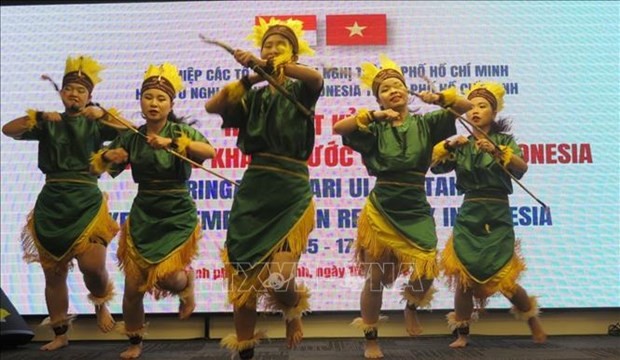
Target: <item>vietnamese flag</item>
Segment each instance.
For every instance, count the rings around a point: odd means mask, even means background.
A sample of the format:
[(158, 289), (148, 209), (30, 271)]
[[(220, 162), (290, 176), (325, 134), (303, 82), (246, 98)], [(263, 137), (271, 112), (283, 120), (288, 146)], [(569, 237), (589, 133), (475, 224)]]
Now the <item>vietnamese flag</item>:
[(263, 18), (267, 23), (272, 18), (279, 20), (285, 21), (289, 19), (300, 20), (303, 24), (304, 38), (310, 46), (316, 46), (317, 42), (317, 19), (316, 15), (261, 15), (255, 17), (255, 25), (259, 25), (259, 18)]
[(385, 14), (349, 14), (345, 15), (326, 15), (326, 45), (387, 45), (387, 19)]

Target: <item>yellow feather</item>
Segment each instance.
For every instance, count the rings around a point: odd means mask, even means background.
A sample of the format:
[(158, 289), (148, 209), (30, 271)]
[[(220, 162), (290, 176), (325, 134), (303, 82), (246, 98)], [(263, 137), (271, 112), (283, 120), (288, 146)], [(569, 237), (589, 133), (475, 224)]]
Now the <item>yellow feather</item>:
[(227, 97), (228, 102), (232, 104), (235, 104), (239, 102), (242, 98), (246, 91), (245, 87), (243, 85), (240, 81), (235, 81), (230, 83), (225, 86)]
[(506, 167), (510, 164), (511, 159), (514, 153), (514, 150), (510, 147), (504, 145), (500, 145), (499, 147), (501, 151), (501, 161), (503, 166)]
[(444, 162), (450, 158), (450, 152), (446, 149), (444, 145), (446, 141), (445, 140), (438, 143), (433, 147), (432, 156), (432, 162), (433, 164), (437, 164), (441, 162)]
[(33, 128), (37, 126), (36, 114), (37, 110), (33, 109), (28, 109), (27, 111), (28, 119), (27, 123), (28, 131), (32, 130)]
[(236, 334), (230, 334), (224, 337), (220, 342), (220, 346), (229, 350), (234, 351), (240, 351), (252, 348), (259, 344), (261, 339), (266, 337), (266, 330), (260, 330), (255, 333), (251, 339), (245, 340), (238, 340)]
[(505, 90), (503, 85), (499, 83), (495, 82), (475, 82), (471, 87), (465, 94), (467, 98), (471, 92), (477, 89), (485, 89), (492, 93), (497, 101), (497, 112), (499, 112), (503, 109), (504, 103), (503, 99), (505, 94)]
[(109, 149), (103, 148), (98, 151), (98, 152), (91, 154), (90, 160), (91, 168), (94, 173), (98, 175), (107, 172), (111, 169), (111, 163), (106, 162), (103, 158), (103, 153)]
[(367, 62), (361, 64), (361, 72), (360, 81), (363, 88), (371, 89), (374, 78), (378, 74), (379, 70), (374, 64)]
[(299, 50), (297, 55), (307, 55), (312, 56), (315, 52), (310, 46), (308, 42), (304, 39), (303, 22), (299, 20), (289, 18), (285, 21), (279, 20), (271, 17), (268, 22), (263, 18), (259, 18), (259, 24), (254, 26), (251, 34), (247, 36), (247, 39), (252, 41), (255, 47), (260, 48), (262, 47), (263, 37), (269, 28), (275, 25), (283, 25), (289, 27), (294, 33), (297, 38)]
[(178, 131), (179, 136), (175, 139), (177, 139), (177, 146), (176, 152), (177, 152), (183, 155), (186, 155), (186, 150), (187, 148), (190, 144), (192, 140), (187, 135), (187, 134), (182, 131)]
[(400, 68), (395, 62), (390, 59), (384, 54), (380, 54), (379, 57), (382, 70), (383, 69), (392, 69), (396, 70), (400, 73), (402, 74), (402, 72)]
[(379, 55), (380, 64), (380, 68), (378, 68), (373, 64), (369, 62), (365, 62), (360, 65), (361, 69), (360, 81), (363, 88), (372, 89), (372, 86), (374, 79), (381, 70), (390, 69), (396, 70), (398, 72), (402, 75), (401, 68), (393, 61), (384, 54)]
[(144, 77), (145, 80), (151, 77), (157, 76), (158, 77), (160, 76), (164, 78), (169, 81), (172, 85), (176, 93), (178, 93), (183, 89), (183, 85), (182, 80), (179, 74), (177, 67), (170, 63), (166, 62), (160, 65), (149, 65)]
[(291, 46), (287, 46), (283, 46), (279, 47), (279, 49), (280, 55), (276, 56), (273, 60), (273, 65), (275, 69), (277, 69), (282, 65), (286, 64), (290, 62), (293, 56), (293, 51)]
[(354, 327), (361, 330), (365, 333), (369, 332), (378, 328), (384, 323), (388, 321), (388, 317), (386, 316), (379, 316), (378, 320), (376, 323), (368, 324), (364, 323), (363, 319), (360, 317), (354, 319), (350, 324), (350, 326)]
[(93, 83), (95, 85), (100, 82), (101, 82), (101, 78), (98, 76), (100, 72), (104, 67), (91, 57), (82, 55), (75, 58), (67, 57), (65, 69), (65, 75), (71, 72), (81, 72), (87, 75)]

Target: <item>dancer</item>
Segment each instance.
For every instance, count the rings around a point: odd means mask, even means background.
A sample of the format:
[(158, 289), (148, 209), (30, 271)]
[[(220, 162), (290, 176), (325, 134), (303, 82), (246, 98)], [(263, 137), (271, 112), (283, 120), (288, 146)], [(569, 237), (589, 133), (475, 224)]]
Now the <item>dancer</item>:
[[(516, 242), (508, 196), (513, 191), (510, 177), (500, 167), (506, 167), (518, 180), (524, 175), (528, 168), (514, 139), (509, 133), (511, 124), (505, 119), (495, 119), (503, 107), (505, 90), (501, 84), (489, 82), (473, 84), (467, 96), (474, 106), (467, 114), (467, 119), (478, 127), (469, 138), (460, 135), (438, 143), (433, 150), (433, 162), (439, 164), (432, 168), (433, 172), (440, 173), (455, 170), (457, 179), (457, 188), (464, 193), (464, 199), (457, 216), (453, 232), (441, 256), (441, 266), (455, 294), (455, 310), (447, 315), (449, 327), (458, 338), (449, 347), (456, 348), (464, 347), (468, 344), (469, 325), (477, 316), (472, 316), (475, 299), (479, 308), (484, 308), (487, 298), (499, 292), (513, 304), (512, 311), (516, 317), (527, 321), (536, 343), (542, 343), (547, 339), (538, 316), (539, 312), (536, 297), (530, 297), (517, 281), (525, 266)], [(479, 130), (489, 137), (483, 136)]]
[(28, 115), (11, 121), (3, 126), (2, 133), (17, 140), (38, 140), (38, 167), (46, 175), (45, 183), (28, 218), (21, 238), (26, 262), (40, 262), (45, 276), (45, 297), (49, 315), (43, 324), (51, 327), (55, 335), (52, 341), (42, 346), (41, 350), (55, 350), (69, 345), (67, 332), (74, 317), (68, 314), (69, 300), (67, 282), (68, 272), (76, 259), (86, 287), (90, 293), (87, 298), (94, 304), (98, 327), (105, 333), (114, 328), (114, 320), (106, 305), (114, 297), (114, 288), (106, 269), (106, 247), (118, 232), (118, 226), (109, 214), (106, 195), (99, 190), (97, 177), (89, 173), (89, 156), (103, 147), (103, 142), (114, 139), (123, 125), (111, 126), (108, 114), (98, 107), (89, 106), (94, 86), (101, 81), (99, 74), (103, 67), (88, 55), (73, 58), (68, 56), (62, 84), (59, 94), (65, 109), (64, 113), (27, 110)]
[[(456, 132), (454, 115), (446, 110), (439, 110), (423, 115), (412, 114), (409, 109), (409, 92), (403, 75), (398, 65), (385, 56), (380, 55), (381, 69), (369, 63), (362, 64), (361, 84), (371, 89), (381, 110), (371, 111), (362, 108), (355, 114), (335, 123), (333, 131), (343, 136), (343, 143), (361, 154), (363, 162), (371, 176), (377, 176), (375, 186), (368, 197), (358, 220), (358, 234), (355, 242), (356, 260), (366, 271), (366, 279), (361, 295), (361, 317), (354, 320), (352, 324), (365, 332), (365, 358), (382, 358), (383, 354), (377, 341), (379, 322), (386, 319), (380, 315), (382, 302), (383, 288), (392, 284), (400, 274), (409, 274), (409, 280), (401, 293), (406, 303), (404, 311), (407, 333), (414, 337), (422, 332), (415, 309), (429, 306), (435, 291), (432, 287), (432, 283), (438, 272), (436, 253), (437, 240), (434, 221), (424, 188), (425, 176), (431, 163), (432, 145)], [(451, 88), (439, 94), (424, 92), (418, 95), (422, 101), (450, 107), (460, 115), (472, 106), (466, 99), (457, 96), (455, 88)]]
[(174, 294), (179, 296), (179, 319), (188, 319), (195, 307), (192, 261), (198, 252), (198, 243), (201, 238), (201, 226), (198, 220), (196, 206), (189, 193), (186, 182), (192, 174), (192, 165), (165, 150), (171, 149), (199, 163), (215, 155), (214, 149), (200, 132), (185, 123), (173, 113), (175, 95), (182, 89), (182, 81), (175, 66), (167, 62), (159, 66), (150, 65), (145, 75), (141, 90), (140, 105), (146, 124), (140, 127), (137, 132), (128, 132), (111, 143), (107, 149), (103, 149), (94, 156), (92, 162), (92, 171), (98, 174), (107, 171), (116, 178), (130, 163), (133, 179), (139, 186), (129, 216), (124, 224), (117, 254), (120, 266), (125, 275), (125, 284), (123, 302), (124, 333), (129, 337), (130, 345), (120, 356), (124, 359), (133, 359), (141, 356), (143, 335), (145, 331), (144, 296), (147, 291), (158, 299)]
[[(252, 90), (253, 85), (266, 80), (254, 73), (225, 87), (205, 104), (207, 112), (221, 114), (224, 128), (239, 128), (237, 144), (243, 153), (252, 155), (252, 160), (244, 175), (231, 209), (228, 232), (222, 256), (228, 276), (228, 300), (233, 305), (236, 335), (228, 335), (221, 344), (232, 351), (237, 351), (242, 359), (251, 359), (262, 333), (255, 333), (257, 302), (265, 295), (268, 309), (282, 310), (286, 326), (287, 345), (294, 348), (303, 337), (301, 315), (309, 309), (309, 290), (304, 286), (295, 284), (296, 267), (301, 254), (306, 249), (308, 237), (313, 228), (315, 209), (310, 187), (307, 161), (314, 147), (314, 115), (307, 115), (271, 85)], [(303, 38), (302, 23), (297, 20), (282, 21), (261, 19), (250, 37), (260, 49), (260, 60), (248, 51), (236, 50), (233, 57), (243, 66), (260, 66), (306, 108), (313, 111), (323, 85), (322, 75), (314, 69), (297, 63), (298, 55), (314, 53)]]

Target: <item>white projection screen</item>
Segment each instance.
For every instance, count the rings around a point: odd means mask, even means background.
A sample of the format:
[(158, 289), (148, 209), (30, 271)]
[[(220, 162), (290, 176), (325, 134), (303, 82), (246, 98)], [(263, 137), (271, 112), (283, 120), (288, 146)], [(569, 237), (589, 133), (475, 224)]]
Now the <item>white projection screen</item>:
[[(143, 124), (137, 94), (147, 65), (172, 61), (181, 71), (186, 89), (175, 102), (175, 113), (198, 121), (195, 126), (217, 147), (217, 157), (204, 165), (230, 178), (240, 179), (247, 164), (236, 148), (236, 137), (220, 128), (221, 118), (205, 113), (204, 102), (220, 88), (241, 76), (243, 68), (223, 49), (202, 42), (199, 33), (235, 47), (254, 50), (248, 36), (257, 16), (304, 16), (309, 20), (306, 34), (317, 54), (300, 60), (324, 74), (325, 88), (316, 108), (316, 145), (310, 163), (310, 176), (317, 206), (317, 222), (299, 266), (298, 277), (313, 291), (312, 306), (313, 311), (358, 311), (362, 279), (354, 267), (350, 245), (356, 234), (356, 219), (375, 178), (369, 177), (357, 153), (351, 152), (331, 130), (334, 121), (362, 107), (378, 108), (373, 96), (359, 86), (359, 65), (365, 61), (378, 62), (379, 53), (385, 53), (401, 66), (412, 91), (427, 90), (422, 74), (428, 76), (439, 90), (453, 85), (462, 91), (479, 79), (503, 82), (507, 92), (503, 115), (513, 120), (513, 130), (530, 167), (522, 183), (551, 208), (548, 212), (516, 184), (511, 200), (514, 224), (528, 268), (520, 282), (531, 294), (538, 295), (542, 308), (620, 308), (619, 181), (619, 4), (615, 2), (571, 2), (275, 1), (172, 2), (19, 6), (3, 6), (1, 14), (1, 124), (24, 115), (27, 108), (62, 112), (62, 104), (52, 86), (39, 78), (45, 73), (60, 83), (67, 55), (89, 54), (106, 66), (92, 99), (105, 107), (115, 107), (137, 124)], [(44, 277), (40, 266), (23, 262), (19, 236), (45, 179), (37, 167), (37, 143), (1, 137), (1, 286), (21, 314), (45, 314)], [(228, 184), (200, 169), (194, 169), (189, 186), (204, 228), (199, 257), (192, 266), (197, 270), (197, 313), (229, 312), (219, 250), (224, 244), (234, 189)], [(426, 185), (437, 226), (440, 250), (444, 247), (463, 196), (456, 192), (454, 172), (438, 176), (428, 173)], [(108, 193), (110, 209), (119, 223), (124, 222), (137, 189), (128, 170), (115, 179), (103, 174), (99, 187)], [(369, 44), (339, 45), (352, 40), (349, 32), (341, 38), (329, 20), (332, 15), (372, 15), (386, 22), (358, 23), (357, 27), (384, 33)], [(78, 269), (69, 274), (70, 312), (94, 313)], [(120, 313), (124, 278), (116, 264), (117, 238), (108, 248), (108, 269), (119, 293), (111, 304), (112, 311)], [(157, 301), (147, 295), (145, 305), (147, 313), (177, 312), (178, 302), (175, 297)], [(439, 277), (433, 309), (452, 309), (453, 296)], [(401, 309), (399, 286), (406, 281), (402, 277), (384, 295), (384, 309)], [(413, 99), (410, 107), (419, 113), (437, 109)], [(491, 299), (489, 308), (508, 308), (509, 303), (500, 297)]]

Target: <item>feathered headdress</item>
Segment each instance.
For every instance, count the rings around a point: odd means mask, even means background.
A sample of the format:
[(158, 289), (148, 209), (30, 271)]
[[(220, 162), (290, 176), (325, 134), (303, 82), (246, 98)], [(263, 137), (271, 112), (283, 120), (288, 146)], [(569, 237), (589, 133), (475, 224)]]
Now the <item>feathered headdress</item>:
[(98, 75), (100, 71), (104, 69), (104, 67), (91, 57), (82, 55), (75, 58), (69, 56), (67, 57), (65, 69), (62, 86), (64, 86), (69, 83), (77, 83), (86, 87), (90, 93), (93, 89), (95, 85), (101, 81)]
[(170, 96), (171, 100), (175, 98), (176, 96), (183, 88), (182, 80), (179, 74), (177, 67), (167, 62), (160, 65), (150, 64), (145, 74), (141, 92), (147, 91), (146, 90), (155, 88), (163, 91)]
[(393, 61), (384, 54), (379, 54), (380, 64), (380, 68), (378, 68), (373, 64), (369, 62), (365, 62), (361, 64), (361, 73), (360, 80), (362, 87), (372, 89), (374, 97), (377, 96), (379, 86), (385, 79), (394, 77), (399, 79), (406, 87), (406, 83), (400, 67)]
[(504, 103), (503, 98), (505, 94), (505, 90), (502, 84), (494, 82), (475, 82), (471, 87), (465, 94), (468, 100), (477, 97), (482, 97), (488, 101), (495, 112), (499, 112), (503, 109)]
[(274, 60), (274, 66), (278, 63), (285, 63), (291, 60), (293, 55), (314, 55), (314, 50), (310, 48), (309, 44), (304, 38), (303, 23), (302, 21), (290, 18), (285, 21), (272, 18), (267, 22), (264, 18), (259, 18), (259, 24), (255, 25), (251, 34), (246, 38), (253, 42), (256, 47), (262, 49), (265, 41), (270, 35), (278, 34), (288, 39), (291, 44), (292, 48), (279, 56), (280, 59)]

